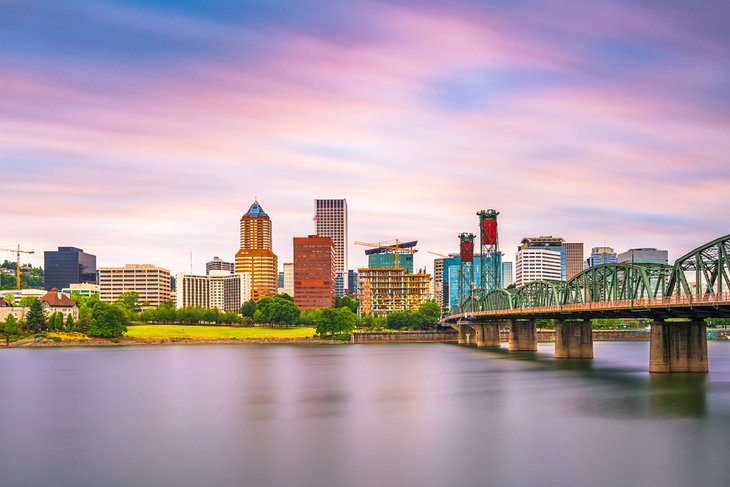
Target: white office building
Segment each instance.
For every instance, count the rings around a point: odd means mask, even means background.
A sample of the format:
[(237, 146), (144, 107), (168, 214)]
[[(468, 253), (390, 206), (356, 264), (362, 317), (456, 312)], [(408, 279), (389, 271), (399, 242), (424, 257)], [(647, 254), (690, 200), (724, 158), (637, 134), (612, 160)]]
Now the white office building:
[(241, 305), (251, 299), (251, 276), (247, 273), (241, 273), (233, 274), (227, 271), (211, 270), (209, 275), (204, 276), (179, 273), (176, 277), (177, 286), (176, 293), (176, 308), (191, 307), (216, 308), (221, 311), (228, 311), (239, 312)]
[(292, 297), (294, 297), (294, 263), (283, 263), (283, 292), (287, 294)]
[(544, 248), (519, 248), (516, 256), (515, 269), (515, 285), (519, 287), (534, 281), (541, 280), (561, 280), (562, 276), (561, 267), (561, 252)]
[(345, 199), (315, 199), (315, 224), (317, 236), (332, 238), (335, 251), (335, 292), (336, 296), (343, 296), (348, 285), (347, 281), (348, 263), (348, 236), (347, 203)]

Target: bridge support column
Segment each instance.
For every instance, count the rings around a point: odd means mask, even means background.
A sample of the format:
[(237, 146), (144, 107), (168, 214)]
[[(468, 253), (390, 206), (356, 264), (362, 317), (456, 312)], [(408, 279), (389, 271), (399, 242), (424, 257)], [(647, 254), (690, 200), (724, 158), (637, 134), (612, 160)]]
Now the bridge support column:
[(651, 326), (650, 359), (649, 369), (651, 373), (686, 372), (708, 373), (708, 365), (706, 326), (703, 319), (693, 319), (692, 321), (680, 322), (672, 322), (654, 321)]
[(557, 320), (555, 327), (555, 359), (566, 359), (573, 358), (586, 359), (593, 358), (592, 324), (590, 320), (570, 321), (565, 321)]
[(535, 320), (512, 320), (510, 325), (509, 342), (509, 351), (537, 351), (536, 327)]
[(466, 325), (458, 325), (458, 338), (457, 343), (461, 345), (463, 345), (467, 343), (467, 330), (468, 326)]
[(485, 323), (480, 325), (476, 325), (477, 329), (477, 345), (480, 347), (492, 347), (496, 348), (500, 347), (499, 323), (493, 322), (495, 323)]

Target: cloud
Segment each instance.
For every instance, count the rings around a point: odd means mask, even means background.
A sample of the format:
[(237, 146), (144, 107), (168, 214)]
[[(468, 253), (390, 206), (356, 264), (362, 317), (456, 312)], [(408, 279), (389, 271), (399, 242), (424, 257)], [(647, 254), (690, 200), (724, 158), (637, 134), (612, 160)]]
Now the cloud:
[[(311, 233), (312, 200), (317, 197), (348, 197), (351, 240), (419, 239), (424, 250), (455, 251), (458, 232), (476, 228), (476, 210), (500, 209), (501, 242), (509, 258), (521, 237), (549, 233), (593, 245), (665, 247), (675, 255), (727, 231), (730, 221), (724, 211), (730, 179), (727, 94), (730, 70), (725, 63), (728, 41), (707, 10), (681, 16), (674, 5), (652, 10), (626, 2), (597, 7), (575, 2), (456, 2), (412, 7), (409, 3), (354, 2), (312, 3), (286, 11), (269, 2), (251, 7), (228, 1), (214, 7), (120, 2), (59, 4), (43, 11), (39, 2), (1, 8), (0, 15), (14, 27), (0, 33), (0, 43), (9, 48), (0, 55), (0, 163), (5, 179), (2, 195), (10, 241), (27, 242), (38, 250), (75, 244), (99, 255), (100, 265), (147, 262), (187, 270), (189, 253), (232, 258), (238, 241), (238, 220), (256, 195), (273, 219), (275, 249), (282, 262), (291, 260), (291, 237)], [(366, 263), (360, 249), (352, 247), (350, 260), (357, 266)], [(421, 251), (415, 265), (425, 266), (431, 256)]]

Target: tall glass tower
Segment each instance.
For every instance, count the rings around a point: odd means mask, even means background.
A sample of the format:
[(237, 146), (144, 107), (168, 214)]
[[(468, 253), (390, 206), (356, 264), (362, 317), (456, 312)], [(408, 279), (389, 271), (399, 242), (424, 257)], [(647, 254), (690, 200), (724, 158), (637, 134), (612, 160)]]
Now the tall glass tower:
[(330, 237), (333, 241), (335, 252), (335, 296), (344, 296), (348, 285), (347, 273), (348, 271), (348, 228), (347, 203), (345, 199), (315, 199), (315, 225), (316, 235), (323, 237)]

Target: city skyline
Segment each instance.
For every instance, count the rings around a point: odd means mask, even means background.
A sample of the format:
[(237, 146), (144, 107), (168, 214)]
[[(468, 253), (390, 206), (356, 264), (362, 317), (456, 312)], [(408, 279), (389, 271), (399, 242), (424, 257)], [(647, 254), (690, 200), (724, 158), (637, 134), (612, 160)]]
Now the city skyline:
[[(283, 262), (292, 260), (292, 237), (311, 233), (311, 198), (347, 198), (350, 241), (420, 240), (414, 266), (433, 269), (431, 250), (446, 254), (458, 250), (458, 233), (477, 230), (476, 211), (492, 207), (500, 211), (500, 247), (510, 261), (521, 238), (531, 235), (557, 235), (590, 248), (607, 242), (618, 251), (649, 246), (669, 250), (670, 262), (700, 243), (729, 233), (729, 126), (727, 5), (711, 1), (691, 10), (672, 3), (637, 5), (627, 1), (597, 7), (564, 2), (495, 3), (485, 7), (469, 2), (425, 3), (417, 7), (405, 1), (386, 4), (375, 2), (317, 2), (284, 12), (273, 7), (211, 2), (210, 6), (171, 6), (153, 2), (99, 3), (3, 4), (0, 63), (0, 141), (6, 228), (0, 246), (20, 244), (37, 252), (22, 261), (42, 266), (42, 251), (69, 244), (98, 255), (98, 266), (148, 263), (175, 271), (189, 271), (191, 250), (196, 274), (213, 255), (230, 261), (235, 253), (240, 215), (257, 195), (274, 222), (273, 250)], [(350, 245), (350, 269), (366, 266), (364, 251)]]

